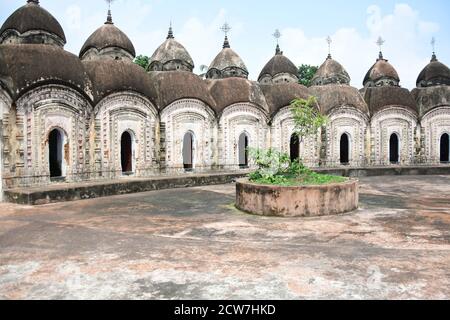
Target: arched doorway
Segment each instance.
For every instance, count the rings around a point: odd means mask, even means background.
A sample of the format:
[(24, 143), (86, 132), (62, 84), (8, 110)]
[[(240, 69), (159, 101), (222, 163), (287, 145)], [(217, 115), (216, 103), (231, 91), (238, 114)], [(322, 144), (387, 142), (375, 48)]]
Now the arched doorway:
[(350, 140), (348, 134), (344, 133), (341, 137), (340, 142), (340, 163), (343, 165), (348, 165), (350, 161)]
[(239, 138), (238, 148), (239, 158), (239, 166), (242, 168), (247, 168), (248, 166), (248, 151), (249, 141), (248, 137), (246, 133), (242, 133)]
[(389, 154), (390, 162), (393, 164), (397, 164), (399, 163), (400, 155), (399, 140), (398, 135), (394, 133), (394, 134), (391, 135), (390, 139), (389, 150), (390, 150)]
[(53, 129), (50, 133), (48, 138), (49, 150), (49, 161), (50, 177), (54, 178), (63, 177), (63, 152), (64, 136), (62, 132), (58, 129)]
[(449, 163), (450, 161), (450, 139), (449, 134), (445, 133), (441, 136), (440, 143), (440, 161), (443, 163)]
[(184, 169), (187, 171), (192, 171), (193, 169), (193, 165), (194, 159), (193, 160), (194, 147), (193, 149), (194, 143), (194, 137), (192, 133), (193, 132), (187, 132), (184, 137), (183, 140), (183, 161)]
[(298, 135), (294, 134), (291, 136), (290, 143), (290, 157), (292, 162), (298, 161), (300, 157), (300, 143)]
[(131, 174), (133, 171), (133, 157), (132, 142), (132, 138), (131, 134), (127, 131), (126, 131), (122, 134), (121, 139), (121, 157), (122, 173), (125, 174)]

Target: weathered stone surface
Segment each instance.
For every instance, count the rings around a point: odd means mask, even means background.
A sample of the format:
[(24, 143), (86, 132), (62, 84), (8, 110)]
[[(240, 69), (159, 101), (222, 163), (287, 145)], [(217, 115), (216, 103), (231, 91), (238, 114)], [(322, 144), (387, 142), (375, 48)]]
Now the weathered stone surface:
[(251, 299), (371, 299), (379, 300), (390, 299), (450, 299), (450, 176), (397, 176), (360, 178), (360, 210), (347, 214), (304, 219), (292, 218), (263, 217), (244, 214), (234, 208), (235, 188), (233, 184), (160, 191), (33, 207), (13, 204), (0, 204), (0, 299), (140, 299), (194, 299)]
[(239, 180), (236, 184), (236, 208), (252, 214), (267, 216), (290, 217), (311, 217), (318, 216), (333, 215), (350, 212), (356, 210), (359, 202), (358, 187), (358, 183), (355, 179), (347, 182), (316, 186), (300, 186), (290, 187), (267, 185), (263, 185), (251, 183), (247, 180)]
[(0, 43), (21, 43), (28, 44), (32, 43), (39, 44), (37, 43), (55, 44), (63, 47), (66, 42), (64, 31), (58, 21), (45, 9), (32, 1), (28, 1), (26, 5), (22, 6), (9, 16), (0, 29)]
[(167, 189), (184, 188), (198, 186), (212, 185), (230, 183), (238, 178), (242, 178), (247, 173), (232, 173), (228, 174), (218, 174), (165, 177), (145, 179), (127, 179), (102, 182), (66, 185), (62, 184), (45, 187), (18, 189), (13, 189), (5, 191), (5, 200), (14, 203), (30, 205), (40, 205), (58, 202), (81, 200), (124, 194), (139, 193), (143, 192)]
[[(132, 60), (136, 55), (134, 46), (129, 38), (118, 28), (111, 22), (107, 22), (99, 28), (87, 39), (79, 53), (80, 60), (81, 59), (97, 60), (95, 56), (103, 56), (107, 49), (116, 49), (116, 55), (111, 55), (110, 59), (116, 59), (125, 58)], [(91, 49), (93, 52), (89, 52)]]

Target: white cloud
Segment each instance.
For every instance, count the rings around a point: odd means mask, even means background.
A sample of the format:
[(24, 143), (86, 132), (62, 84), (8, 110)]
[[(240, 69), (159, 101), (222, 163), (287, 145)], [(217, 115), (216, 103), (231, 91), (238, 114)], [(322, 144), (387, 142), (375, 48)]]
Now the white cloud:
[[(378, 51), (375, 43), (378, 36), (382, 36), (386, 41), (383, 50), (385, 58), (389, 59), (400, 75), (402, 87), (413, 88), (418, 74), (428, 61), (421, 54), (424, 44), (428, 44), (433, 34), (439, 30), (439, 25), (433, 22), (421, 21), (419, 13), (406, 4), (396, 4), (393, 13), (383, 15), (380, 7), (373, 5), (367, 9), (367, 34), (352, 28), (341, 28), (331, 35), (333, 39), (332, 50), (333, 57), (344, 65), (352, 78), (352, 86), (361, 87), (365, 74), (377, 57)], [(326, 35), (319, 38), (309, 38), (301, 29), (287, 28), (282, 31), (283, 35), (281, 43), (286, 54), (296, 63), (305, 63), (319, 65), (323, 62), (327, 54)]]

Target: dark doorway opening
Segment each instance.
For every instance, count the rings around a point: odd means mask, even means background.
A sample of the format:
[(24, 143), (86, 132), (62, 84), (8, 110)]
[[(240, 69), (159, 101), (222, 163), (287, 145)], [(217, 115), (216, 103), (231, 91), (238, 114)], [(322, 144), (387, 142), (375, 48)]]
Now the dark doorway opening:
[(121, 157), (122, 173), (125, 174), (130, 174), (133, 172), (132, 153), (132, 138), (130, 133), (126, 131), (122, 134), (121, 141)]
[(440, 141), (440, 161), (443, 163), (449, 163), (450, 161), (450, 139), (449, 134), (446, 133), (442, 135)]
[(298, 161), (300, 157), (300, 144), (299, 137), (295, 134), (294, 133), (291, 137), (290, 142), (290, 157), (292, 162)]
[(50, 132), (49, 137), (49, 155), (50, 177), (55, 178), (62, 177), (62, 171), (63, 149), (63, 136), (59, 129), (55, 129)]
[(192, 171), (193, 169), (193, 148), (194, 138), (192, 133), (191, 132), (187, 132), (184, 137), (183, 142), (183, 161), (184, 169), (187, 171)]
[(398, 135), (394, 133), (394, 134), (391, 135), (390, 140), (390, 162), (393, 164), (398, 164), (399, 162), (400, 153), (399, 146), (399, 140)]
[(248, 137), (246, 133), (242, 133), (239, 138), (239, 142), (238, 146), (239, 152), (239, 166), (242, 168), (248, 168), (248, 151), (249, 141)]
[(350, 156), (349, 151), (350, 145), (349, 137), (347, 134), (343, 134), (341, 137), (340, 142), (340, 163), (343, 165), (348, 165), (350, 161)]

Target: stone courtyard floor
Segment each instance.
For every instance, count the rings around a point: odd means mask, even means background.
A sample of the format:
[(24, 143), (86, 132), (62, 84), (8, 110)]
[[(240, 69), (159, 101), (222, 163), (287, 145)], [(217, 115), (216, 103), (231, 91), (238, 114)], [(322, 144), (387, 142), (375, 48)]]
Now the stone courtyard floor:
[(0, 203), (0, 299), (450, 299), (450, 176), (394, 177), (361, 178), (361, 209), (351, 214), (320, 218), (295, 219), (287, 218), (265, 218), (243, 214), (234, 208), (234, 185), (229, 185), (170, 190), (32, 207)]

